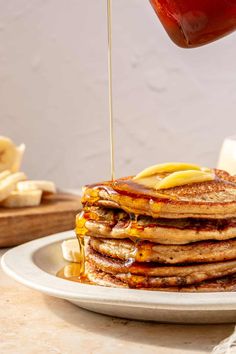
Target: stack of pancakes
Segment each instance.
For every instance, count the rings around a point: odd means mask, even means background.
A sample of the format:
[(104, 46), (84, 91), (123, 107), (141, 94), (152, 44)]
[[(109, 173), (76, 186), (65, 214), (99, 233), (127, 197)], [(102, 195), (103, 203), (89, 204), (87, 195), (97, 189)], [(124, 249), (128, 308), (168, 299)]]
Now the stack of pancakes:
[(221, 170), (214, 170), (215, 179), (211, 181), (184, 185), (162, 190), (157, 190), (140, 185), (137, 181), (130, 177), (84, 187), (82, 202), (84, 207), (82, 212), (77, 216), (76, 225), (78, 239), (86, 238), (85, 259), (85, 271), (87, 279), (94, 284), (116, 287), (124, 287), (168, 291), (236, 291), (236, 178)]

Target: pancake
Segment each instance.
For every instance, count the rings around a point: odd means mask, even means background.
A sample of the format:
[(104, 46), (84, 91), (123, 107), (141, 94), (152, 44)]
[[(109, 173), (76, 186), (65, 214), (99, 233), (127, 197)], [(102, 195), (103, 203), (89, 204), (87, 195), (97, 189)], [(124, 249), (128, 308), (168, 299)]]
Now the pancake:
[[(117, 287), (164, 291), (192, 292), (227, 291), (236, 291), (236, 178), (221, 170), (214, 170), (214, 174), (210, 173), (210, 181), (204, 177), (205, 182), (194, 182), (195, 174), (190, 170), (188, 174), (193, 179), (186, 179), (186, 173), (181, 173), (173, 177), (181, 179), (165, 179), (166, 184), (161, 183), (162, 179), (170, 175), (168, 172), (155, 174), (152, 183), (148, 182), (149, 187), (130, 177), (115, 180), (87, 186), (83, 189), (83, 211), (76, 217), (76, 233), (81, 242), (85, 247), (85, 277), (94, 284)], [(169, 187), (181, 183), (182, 185), (170, 188)], [(156, 189), (161, 186), (168, 189)], [(190, 184), (183, 184), (191, 180)]]
[(236, 237), (236, 218), (215, 220), (211, 219), (195, 219), (189, 218), (177, 219), (153, 218), (149, 216), (145, 216), (141, 215), (133, 218), (127, 213), (118, 209), (112, 209), (97, 207), (86, 207), (77, 217), (76, 223), (77, 227), (77, 234), (84, 234), (90, 236), (113, 238), (137, 238), (163, 244), (185, 244), (193, 242), (208, 240), (228, 240)]
[(177, 266), (166, 266), (156, 263), (126, 262), (108, 257), (105, 257), (92, 249), (91, 246), (88, 246), (86, 256), (87, 262), (97, 269), (107, 273), (115, 275), (120, 280), (126, 283), (131, 287), (157, 287), (180, 286), (195, 284), (210, 279), (219, 278), (236, 273), (236, 260), (205, 264), (192, 264)]
[(126, 261), (133, 258), (138, 262), (156, 262), (164, 264), (173, 264), (218, 262), (227, 260), (236, 259), (236, 239), (228, 241), (199, 242), (186, 245), (162, 245), (146, 241), (140, 241), (134, 242), (128, 239), (119, 240), (111, 239), (105, 239), (90, 237), (90, 244), (93, 249), (102, 255)]
[[(199, 284), (187, 286), (169, 287), (149, 288), (145, 288), (145, 290), (161, 291), (170, 292), (227, 292), (225, 291), (231, 292), (236, 291), (236, 276), (229, 276), (231, 277), (226, 277), (218, 279), (203, 282)], [(128, 288), (128, 284), (118, 279), (114, 276), (110, 274), (97, 270), (93, 267), (87, 263), (87, 276), (89, 281), (94, 284), (102, 286), (120, 288)]]
[[(103, 206), (111, 208), (118, 208), (130, 213), (141, 215), (148, 215), (157, 218), (191, 218), (222, 219), (233, 218), (236, 214), (236, 177), (230, 176), (227, 172), (219, 170), (214, 170), (216, 178), (212, 181), (184, 185), (164, 190), (155, 190), (139, 184), (130, 177), (119, 179), (98, 184), (91, 185), (84, 188), (83, 193), (82, 203), (88, 205)], [(162, 174), (162, 179), (167, 175)]]

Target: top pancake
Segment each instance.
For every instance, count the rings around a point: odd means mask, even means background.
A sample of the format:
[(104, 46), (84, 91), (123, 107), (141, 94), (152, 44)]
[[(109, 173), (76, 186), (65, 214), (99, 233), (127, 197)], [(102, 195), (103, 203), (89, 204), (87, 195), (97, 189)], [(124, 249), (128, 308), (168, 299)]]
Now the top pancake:
[(230, 176), (227, 172), (220, 170), (214, 170), (216, 178), (212, 181), (184, 185), (164, 190), (155, 190), (141, 185), (137, 183), (130, 177), (115, 180), (86, 186), (83, 191), (82, 203), (87, 205), (104, 206), (110, 208), (119, 208), (125, 210), (126, 212), (141, 215), (148, 215), (157, 218), (191, 218), (222, 219), (231, 218), (236, 216), (236, 176)]

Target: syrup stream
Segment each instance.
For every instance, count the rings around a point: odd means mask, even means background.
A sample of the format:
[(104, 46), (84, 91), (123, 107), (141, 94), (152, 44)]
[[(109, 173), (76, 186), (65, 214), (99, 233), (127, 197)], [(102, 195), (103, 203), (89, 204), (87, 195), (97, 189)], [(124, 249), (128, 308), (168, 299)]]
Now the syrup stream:
[(109, 94), (109, 111), (110, 133), (110, 148), (111, 178), (112, 182), (115, 178), (115, 174), (114, 153), (114, 129), (113, 108), (113, 90), (112, 69), (112, 0), (107, 0), (107, 20), (108, 42), (108, 72)]
[[(113, 91), (112, 68), (112, 0), (107, 0), (107, 21), (108, 43), (108, 82), (109, 104), (109, 114), (110, 136), (110, 154), (111, 176), (111, 180), (114, 181), (115, 177), (114, 149), (114, 129), (113, 106)], [(76, 233), (80, 247), (81, 253), (81, 263), (77, 264), (67, 265), (57, 273), (57, 276), (66, 279), (79, 282), (88, 282), (86, 278), (85, 269), (85, 252), (84, 235)], [(69, 273), (72, 276), (68, 276)]]

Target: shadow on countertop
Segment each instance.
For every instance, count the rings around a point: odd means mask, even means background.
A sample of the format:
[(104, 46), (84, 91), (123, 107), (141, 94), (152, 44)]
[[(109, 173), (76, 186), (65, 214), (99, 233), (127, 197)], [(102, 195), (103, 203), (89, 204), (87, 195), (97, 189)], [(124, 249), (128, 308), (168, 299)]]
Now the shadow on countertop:
[(147, 344), (148, 346), (181, 349), (185, 352), (187, 350), (197, 354), (206, 353), (211, 353), (214, 346), (233, 332), (234, 324), (189, 325), (179, 324), (165, 324), (149, 322), (121, 319), (98, 314), (80, 308), (64, 300), (53, 298), (43, 295), (44, 301), (50, 310), (57, 316), (68, 323), (87, 332), (91, 332), (91, 341), (93, 333), (106, 337), (112, 337), (118, 340), (142, 344)]

